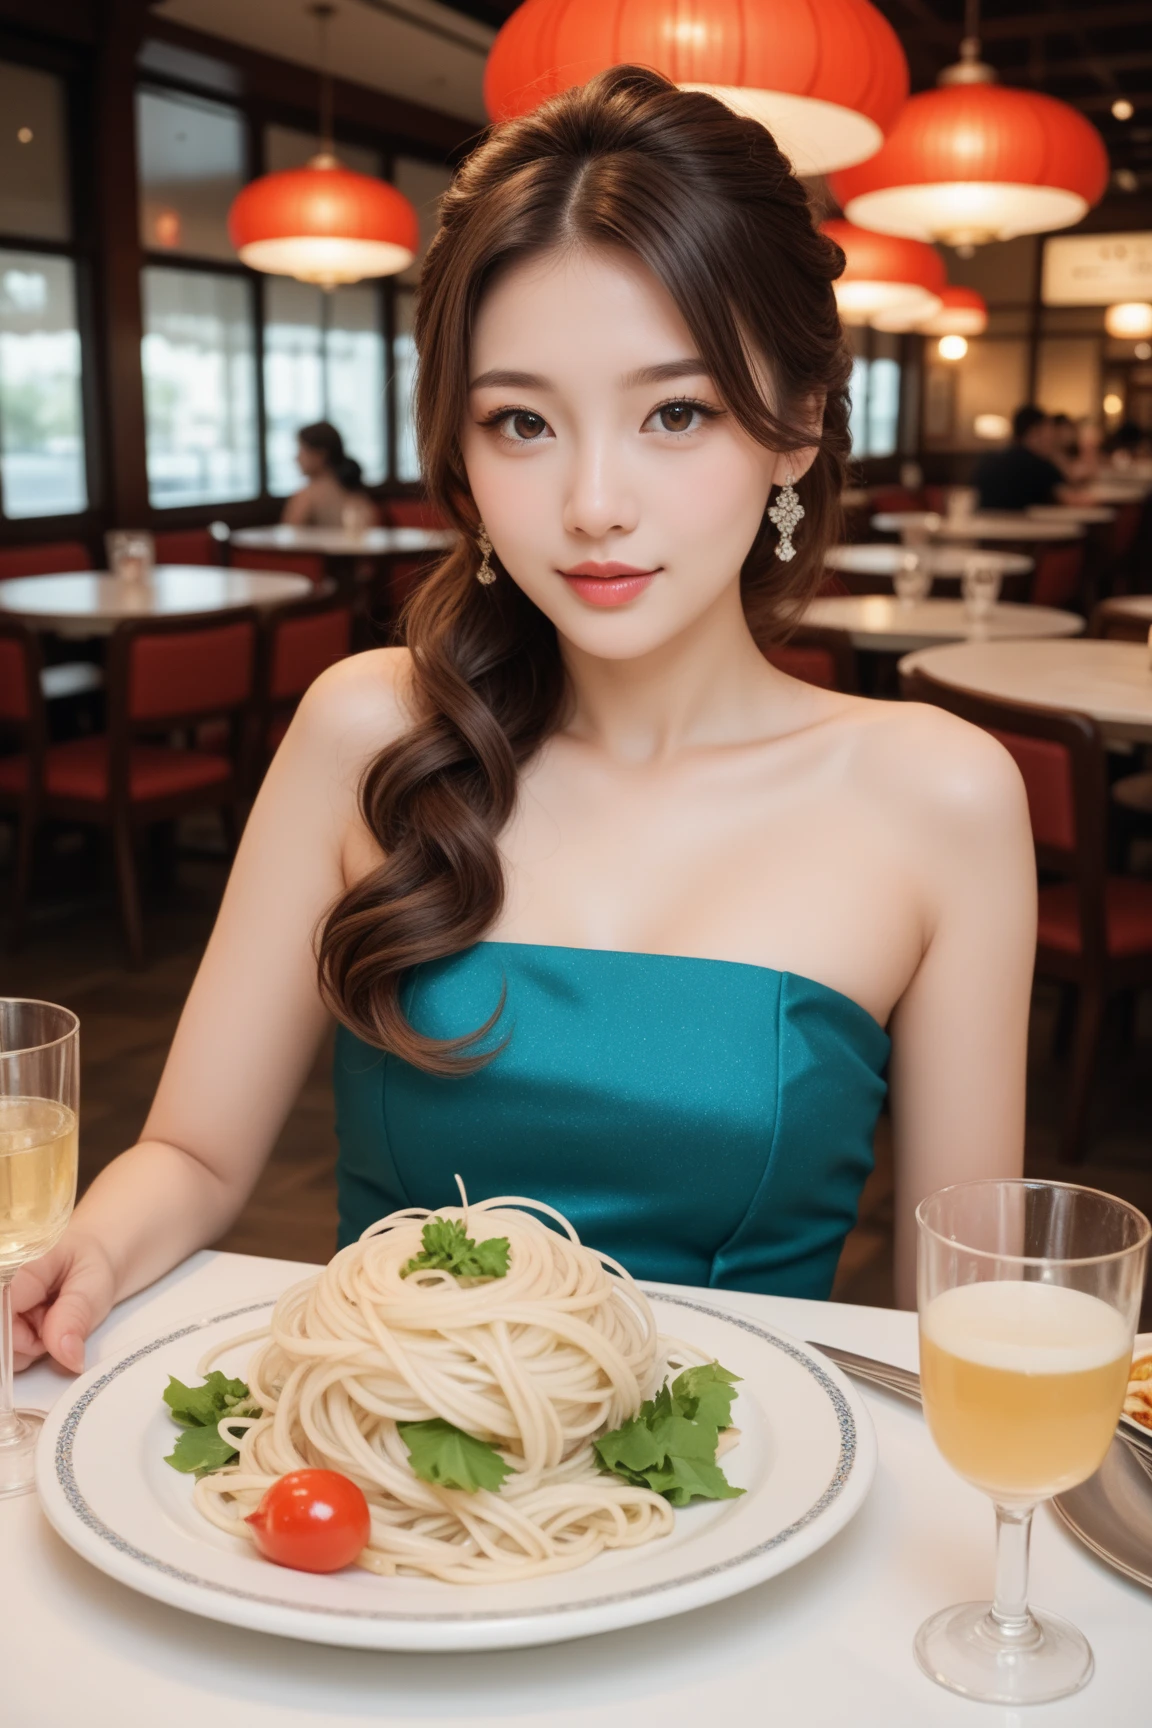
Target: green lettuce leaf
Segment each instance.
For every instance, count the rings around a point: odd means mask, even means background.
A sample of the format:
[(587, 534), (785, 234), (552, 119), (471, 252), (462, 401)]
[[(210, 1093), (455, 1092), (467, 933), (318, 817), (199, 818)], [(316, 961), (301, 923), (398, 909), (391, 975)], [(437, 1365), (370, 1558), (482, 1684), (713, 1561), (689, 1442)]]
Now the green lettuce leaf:
[(458, 1277), (495, 1278), (507, 1275), (510, 1245), (507, 1238), (493, 1238), (478, 1243), (469, 1237), (460, 1221), (432, 1217), (424, 1226), (422, 1232), (423, 1251), (407, 1261), (400, 1276), (405, 1277), (416, 1271), (430, 1269), (444, 1269)]
[(221, 1371), (213, 1371), (200, 1386), (190, 1387), (172, 1376), (162, 1396), (174, 1420), (185, 1430), (178, 1439), (173, 1452), (164, 1459), (175, 1469), (200, 1476), (229, 1464), (238, 1456), (238, 1446), (218, 1432), (218, 1423), (230, 1416), (261, 1416), (261, 1411), (252, 1404), (248, 1386), (240, 1380), (227, 1378)]
[(513, 1471), (493, 1446), (470, 1435), (444, 1420), (438, 1418), (417, 1422), (397, 1423), (398, 1431), (408, 1449), (413, 1473), (425, 1482), (474, 1492), (483, 1488), (497, 1493), (503, 1481)]
[(176, 1470), (187, 1473), (194, 1473), (199, 1477), (232, 1463), (238, 1456), (238, 1448), (222, 1436), (215, 1427), (195, 1426), (184, 1429), (178, 1438), (173, 1452), (164, 1459)]
[(649, 1488), (681, 1507), (695, 1498), (713, 1499), (734, 1498), (745, 1491), (730, 1485), (715, 1460), (719, 1430), (730, 1426), (736, 1376), (715, 1362), (683, 1371), (670, 1385), (666, 1382), (654, 1398), (645, 1401), (636, 1416), (595, 1442), (595, 1450), (604, 1469), (638, 1486)]

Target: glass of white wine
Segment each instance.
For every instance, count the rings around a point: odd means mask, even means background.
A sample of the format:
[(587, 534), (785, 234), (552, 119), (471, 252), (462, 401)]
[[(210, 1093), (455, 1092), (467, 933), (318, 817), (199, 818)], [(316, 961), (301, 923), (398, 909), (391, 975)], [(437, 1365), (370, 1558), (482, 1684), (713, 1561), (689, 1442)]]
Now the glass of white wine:
[(1012, 1705), (1050, 1701), (1078, 1691), (1092, 1677), (1093, 1653), (1082, 1633), (1058, 1616), (1029, 1609), (1027, 1598), (1030, 1525), (1036, 1504), (1085, 1480), (1099, 1468), (1113, 1440), (1124, 1399), (1143, 1290), (1150, 1224), (1139, 1210), (1102, 1192), (1069, 1184), (1023, 1179), (988, 1179), (951, 1186), (926, 1198), (917, 1209), (920, 1354), (923, 1403), (931, 1435), (950, 1466), (994, 1501), (998, 1532), (995, 1600), (946, 1608), (923, 1623), (914, 1642), (917, 1661), (930, 1678), (969, 1698)]
[(78, 1164), (79, 1020), (70, 1010), (45, 1002), (18, 998), (0, 998), (0, 1498), (27, 1492), (33, 1487), (35, 1445), (43, 1419), (43, 1413), (15, 1408), (12, 1283), (18, 1268), (48, 1251), (62, 1237), (75, 1203)]

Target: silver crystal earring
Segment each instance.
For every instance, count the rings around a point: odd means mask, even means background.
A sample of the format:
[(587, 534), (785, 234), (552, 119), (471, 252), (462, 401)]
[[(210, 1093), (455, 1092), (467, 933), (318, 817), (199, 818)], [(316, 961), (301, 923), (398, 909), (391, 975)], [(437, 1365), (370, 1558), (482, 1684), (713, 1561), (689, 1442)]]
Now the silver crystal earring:
[(765, 512), (780, 532), (776, 555), (781, 561), (790, 562), (796, 554), (791, 536), (794, 530), (806, 514), (793, 485), (790, 473), (779, 493), (776, 503)]
[(477, 543), (482, 555), (482, 562), (476, 573), (476, 579), (481, 585), (488, 586), (494, 583), (496, 579), (496, 572), (490, 563), (490, 555), (493, 550), (492, 542), (482, 522), (478, 528)]

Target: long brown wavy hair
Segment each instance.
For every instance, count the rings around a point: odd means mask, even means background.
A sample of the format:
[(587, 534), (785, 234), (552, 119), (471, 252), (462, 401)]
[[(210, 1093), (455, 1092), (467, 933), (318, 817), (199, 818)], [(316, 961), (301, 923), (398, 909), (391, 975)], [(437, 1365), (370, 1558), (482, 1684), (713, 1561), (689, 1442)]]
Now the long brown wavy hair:
[[(477, 518), (461, 454), (472, 327), (485, 289), (498, 271), (533, 254), (568, 245), (624, 248), (642, 261), (670, 293), (725, 404), (752, 438), (780, 452), (811, 446), (810, 404), (825, 401), (817, 458), (799, 485), (805, 513), (792, 563), (775, 559), (776, 530), (765, 520), (741, 570), (741, 594), (750, 629), (763, 648), (786, 635), (821, 580), (824, 550), (836, 531), (846, 457), (849, 363), (832, 288), (844, 255), (813, 226), (804, 189), (766, 129), (705, 94), (682, 92), (654, 72), (624, 65), (492, 132), (463, 165), (443, 201), (440, 228), (424, 264), (416, 317), (418, 437), (428, 494), (460, 532), (459, 544), (413, 594), (405, 613), (416, 721), (407, 734), (381, 751), (363, 775), (360, 807), (386, 861), (340, 896), (317, 941), (321, 990), (336, 1016), (363, 1039), (435, 1074), (464, 1073), (490, 1057), (475, 1047), (500, 1014), (469, 1037), (441, 1041), (418, 1033), (404, 1012), (403, 985), (412, 968), (466, 948), (482, 938), (502, 909), (505, 885), (497, 841), (516, 805), (519, 772), (563, 720), (567, 687), (555, 627), (502, 570), (492, 587), (478, 584)], [(775, 401), (764, 402), (748, 354), (766, 360)]]

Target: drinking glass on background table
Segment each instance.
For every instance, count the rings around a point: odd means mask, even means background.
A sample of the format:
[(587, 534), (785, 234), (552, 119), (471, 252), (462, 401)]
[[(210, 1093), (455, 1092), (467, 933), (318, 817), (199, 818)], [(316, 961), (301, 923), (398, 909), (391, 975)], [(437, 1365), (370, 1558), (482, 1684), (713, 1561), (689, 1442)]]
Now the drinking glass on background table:
[(78, 1159), (79, 1021), (71, 1011), (43, 1001), (0, 997), (0, 1498), (22, 1493), (32, 1489), (34, 1453), (43, 1413), (14, 1408), (14, 1374), (12, 1281), (19, 1266), (46, 1253), (62, 1237), (75, 1203)]
[(149, 578), (154, 567), (154, 536), (146, 531), (128, 530), (110, 530), (105, 535), (106, 555), (110, 572), (128, 582), (143, 582)]
[(947, 514), (950, 520), (967, 517), (973, 513), (978, 501), (979, 495), (976, 489), (971, 487), (955, 486), (948, 490), (946, 501)]
[(896, 596), (902, 605), (911, 605), (926, 598), (930, 591), (932, 583), (932, 573), (923, 549), (908, 548), (898, 553), (893, 573), (893, 583)]
[(978, 1701), (1018, 1704), (1049, 1701), (1077, 1691), (1092, 1676), (1093, 1656), (1085, 1637), (1065, 1620), (1027, 1607), (1028, 1555), (1032, 1512), (1038, 1503), (1087, 1479), (1099, 1468), (1113, 1440), (1124, 1400), (1152, 1227), (1135, 1207), (1098, 1191), (1061, 1183), (1005, 1178), (962, 1183), (930, 1195), (917, 1209), (921, 1387), (928, 1428), (949, 1465), (993, 1500), (998, 1525), (995, 1600), (946, 1608), (922, 1624), (915, 1641), (916, 1659), (929, 1678)]
[(996, 561), (976, 553), (965, 559), (961, 579), (961, 589), (966, 615), (973, 631), (977, 633), (989, 623), (998, 601), (1002, 580), (1002, 573)]

